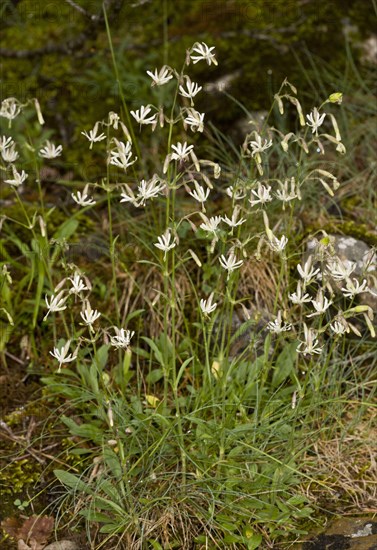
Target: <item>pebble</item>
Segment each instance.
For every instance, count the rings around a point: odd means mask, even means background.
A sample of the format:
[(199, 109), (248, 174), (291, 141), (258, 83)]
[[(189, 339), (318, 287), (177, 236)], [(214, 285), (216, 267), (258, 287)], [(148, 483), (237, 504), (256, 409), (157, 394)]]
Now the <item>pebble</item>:
[(50, 544), (43, 549), (46, 550), (80, 550), (79, 546), (74, 542), (70, 540), (61, 540)]

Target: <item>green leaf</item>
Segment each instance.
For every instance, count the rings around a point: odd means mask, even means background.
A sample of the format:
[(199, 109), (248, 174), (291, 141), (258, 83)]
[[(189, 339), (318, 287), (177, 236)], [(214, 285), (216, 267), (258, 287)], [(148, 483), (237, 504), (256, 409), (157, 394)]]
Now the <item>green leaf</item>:
[(177, 391), (179, 383), (179, 382), (189, 363), (195, 358), (192, 357), (190, 357), (184, 361), (180, 368), (176, 378), (175, 388)]
[(119, 457), (111, 448), (105, 447), (103, 451), (103, 455), (105, 463), (109, 470), (112, 475), (117, 479), (121, 479), (123, 475), (123, 468), (120, 461)]
[(116, 523), (117, 524), (108, 523), (110, 524), (103, 525), (100, 529), (100, 533), (109, 534), (115, 534), (120, 531), (124, 528), (122, 524)]
[(224, 536), (223, 542), (226, 543), (242, 543), (244, 539), (239, 535), (232, 534), (228, 534)]
[(309, 517), (313, 515), (315, 511), (313, 508), (309, 507), (303, 507), (303, 508), (299, 510), (295, 510), (292, 514), (295, 518), (305, 518)]
[(296, 341), (285, 345), (282, 351), (279, 355), (276, 361), (275, 368), (272, 381), (272, 387), (276, 387), (280, 385), (290, 374), (294, 367), (297, 355), (296, 349), (298, 344)]
[(234, 447), (229, 451), (228, 456), (230, 458), (244, 455), (245, 453), (245, 448), (243, 445), (239, 445)]
[(72, 435), (75, 435), (87, 439), (91, 440), (97, 444), (102, 443), (103, 438), (104, 434), (103, 430), (97, 426), (93, 424), (84, 423), (79, 425), (70, 418), (63, 416), (62, 419), (63, 423), (68, 427)]
[(124, 322), (124, 325), (127, 326), (131, 320), (137, 316), (142, 314), (145, 310), (143, 309), (138, 309), (129, 313), (126, 318)]
[[(122, 504), (122, 500), (121, 496), (116, 488), (109, 480), (105, 480), (100, 482), (99, 489), (105, 493), (111, 500), (113, 502), (120, 505)], [(103, 509), (113, 509), (106, 503), (106, 499), (102, 499), (104, 500), (99, 503), (98, 502), (98, 506)]]
[(258, 534), (255, 534), (250, 537), (246, 537), (247, 541), (247, 550), (254, 550), (259, 547), (262, 542), (262, 535)]
[(69, 239), (75, 232), (79, 224), (78, 220), (74, 218), (70, 218), (62, 224), (58, 229), (53, 236), (55, 240)]
[(107, 363), (108, 359), (109, 345), (102, 345), (97, 351), (94, 361), (98, 369), (102, 371), (105, 367)]
[[(37, 323), (37, 319), (40, 307), (41, 302), (41, 298), (44, 286), (45, 278), (45, 270), (43, 262), (40, 257), (40, 251), (39, 254), (35, 256), (35, 263), (38, 269), (38, 279), (36, 293), (34, 300), (34, 309), (33, 313), (32, 324), (33, 328), (35, 328)], [(33, 239), (32, 243), (33, 245), (34, 241)]]
[(298, 505), (306, 503), (308, 499), (305, 496), (301, 495), (294, 495), (286, 501), (286, 504), (293, 506), (298, 506)]
[(127, 510), (123, 506), (116, 503), (111, 500), (105, 498), (96, 494), (93, 500), (93, 506), (103, 510), (113, 511), (119, 518), (119, 519), (127, 517)]
[(53, 471), (55, 475), (62, 484), (74, 490), (79, 492), (83, 492), (87, 494), (93, 494), (93, 492), (89, 485), (79, 477), (63, 470), (58, 469)]
[(151, 339), (147, 337), (143, 336), (142, 339), (146, 341), (149, 345), (153, 351), (156, 359), (161, 366), (164, 367), (165, 365), (164, 359), (162, 354), (155, 342)]
[(162, 546), (155, 540), (150, 539), (149, 538), (148, 543), (151, 544), (154, 550), (164, 550)]
[(132, 352), (130, 348), (129, 348), (125, 350), (123, 360), (122, 371), (123, 379), (126, 380), (128, 379), (129, 375), (128, 373), (131, 363)]
[(76, 448), (74, 449), (70, 449), (69, 452), (70, 455), (74, 455), (81, 456), (83, 455), (92, 453), (92, 449), (88, 448)]
[(163, 378), (164, 374), (163, 369), (159, 368), (157, 369), (153, 369), (146, 377), (146, 382), (149, 384), (153, 384), (157, 382)]
[(0, 312), (1, 310), (5, 315), (7, 317), (8, 321), (10, 324), (10, 325), (14, 326), (14, 322), (12, 317), (8, 311), (4, 308), (0, 308)]
[(91, 509), (85, 509), (78, 512), (89, 521), (94, 522), (107, 523), (111, 522), (112, 518), (111, 518), (105, 514), (96, 511)]

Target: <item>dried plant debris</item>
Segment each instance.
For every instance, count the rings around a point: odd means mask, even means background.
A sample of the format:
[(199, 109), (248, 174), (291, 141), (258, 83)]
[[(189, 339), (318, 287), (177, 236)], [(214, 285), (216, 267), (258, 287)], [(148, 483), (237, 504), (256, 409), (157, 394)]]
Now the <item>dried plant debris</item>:
[(16, 540), (18, 544), (18, 550), (43, 550), (50, 539), (54, 526), (54, 518), (51, 516), (40, 516), (34, 515), (22, 521), (20, 518), (10, 517), (1, 522), (1, 526), (5, 532), (12, 538)]

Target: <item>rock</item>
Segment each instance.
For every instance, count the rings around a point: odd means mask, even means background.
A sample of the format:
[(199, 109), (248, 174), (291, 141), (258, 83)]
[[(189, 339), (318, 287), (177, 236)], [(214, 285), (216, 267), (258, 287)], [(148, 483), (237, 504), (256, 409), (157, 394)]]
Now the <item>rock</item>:
[(303, 543), (302, 550), (326, 550), (330, 548), (334, 550), (375, 550), (377, 547), (377, 521), (368, 518), (352, 517), (346, 517), (334, 522), (327, 531)]
[[(352, 262), (356, 263), (354, 274), (359, 277), (371, 272), (377, 271), (377, 256), (371, 247), (362, 241), (349, 236), (329, 235), (331, 246), (333, 246), (335, 253), (345, 264)], [(307, 246), (309, 251), (312, 251), (316, 246), (318, 241), (315, 238), (309, 241)]]
[(376, 66), (377, 64), (377, 35), (374, 34), (364, 41), (363, 41), (361, 45), (363, 52), (361, 59), (362, 63), (367, 63)]
[[(322, 248), (320, 247), (317, 239), (310, 240), (307, 245), (307, 252), (305, 256), (304, 261), (308, 258), (309, 255), (313, 255), (315, 261), (328, 260), (334, 254), (347, 266), (353, 263), (357, 264), (351, 278), (357, 278), (361, 283), (364, 278), (368, 279), (369, 292), (365, 292), (357, 295), (357, 302), (364, 305), (368, 305), (377, 315), (377, 254), (371, 247), (364, 242), (351, 236), (329, 235), (329, 246), (323, 251), (317, 251)], [(331, 285), (334, 292), (339, 291), (343, 284), (331, 280)]]
[(61, 540), (50, 544), (43, 549), (46, 550), (80, 550), (80, 548), (76, 542), (69, 540)]

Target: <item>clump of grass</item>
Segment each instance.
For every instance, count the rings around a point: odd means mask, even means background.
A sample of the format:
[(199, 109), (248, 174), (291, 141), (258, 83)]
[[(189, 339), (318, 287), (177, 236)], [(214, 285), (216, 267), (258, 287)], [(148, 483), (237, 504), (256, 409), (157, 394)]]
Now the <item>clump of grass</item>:
[[(33, 140), (23, 147), (32, 154), (41, 203), (32, 215), (24, 206), (21, 185), (34, 176), (15, 164), (20, 157), (12, 135), (2, 137), (3, 180), (12, 190), (20, 209), (20, 218), (4, 220), (6, 258), (3, 264), (4, 315), (8, 324), (17, 326), (17, 307), (20, 302), (12, 280), (12, 268), (24, 273), (18, 288), (28, 290), (28, 314), (34, 330), (33, 358), (38, 360), (38, 342), (48, 338), (52, 343), (43, 379), (50, 393), (66, 400), (63, 422), (77, 443), (72, 452), (85, 458), (81, 473), (57, 468), (56, 475), (72, 499), (73, 522), (85, 517), (92, 543), (99, 548), (116, 539), (119, 548), (192, 548), (254, 548), (305, 535), (304, 524), (314, 514), (310, 500), (301, 490), (302, 483), (328, 489), (330, 484), (300, 464), (324, 429), (320, 424), (324, 414), (337, 405), (348, 405), (332, 371), (350, 333), (367, 340), (353, 319), (360, 316), (373, 337), (372, 308), (356, 303), (359, 294), (368, 290), (368, 257), (362, 280), (353, 277), (354, 266), (343, 263), (334, 252), (331, 239), (324, 231), (312, 243), (311, 254), (302, 260), (296, 232), (295, 214), (307, 187), (320, 185), (331, 198), (340, 185), (336, 176), (320, 160), (329, 146), (342, 156), (345, 151), (334, 111), (343, 97), (336, 91), (305, 116), (295, 87), (286, 80), (275, 95), (271, 111), (284, 116), (287, 103), (297, 111), (297, 126), (288, 132), (267, 125), (249, 132), (233, 167), (200, 157), (190, 139), (205, 137), (205, 115), (195, 110), (194, 102), (202, 87), (190, 80), (189, 63), (217, 64), (214, 48), (198, 42), (187, 53), (180, 72), (166, 65), (150, 73), (152, 85), (161, 89), (160, 102), (129, 111), (123, 95), (124, 120), (114, 111), (83, 134), (107, 160), (107, 173), (99, 182), (87, 183), (72, 193), (69, 208), (74, 213), (49, 235), (48, 224), (56, 207), (48, 208), (38, 176), (41, 159), (52, 161), (64, 152), (50, 141), (38, 150)], [(101, 207), (109, 255), (98, 261), (103, 269), (92, 278), (91, 265), (69, 262), (67, 252), (84, 218)], [(141, 138), (149, 129), (162, 135), (153, 142), (159, 160), (151, 167)], [(13, 122), (25, 107), (10, 98), (1, 107), (0, 115)], [(174, 99), (170, 110), (165, 112), (163, 86), (171, 86)], [(30, 244), (24, 246), (12, 227), (17, 226), (30, 234)], [(28, 268), (10, 258), (13, 248), (21, 250)], [(222, 212), (210, 201), (216, 187), (222, 203)], [(235, 352), (234, 343), (246, 334), (243, 347)]]

